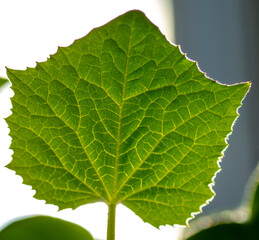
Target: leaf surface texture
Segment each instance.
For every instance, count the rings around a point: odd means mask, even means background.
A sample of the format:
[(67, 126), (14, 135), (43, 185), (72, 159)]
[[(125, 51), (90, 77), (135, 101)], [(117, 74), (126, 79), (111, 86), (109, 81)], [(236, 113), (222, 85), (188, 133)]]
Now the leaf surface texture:
[(13, 113), (8, 119), (12, 140), (13, 159), (8, 167), (23, 177), (24, 183), (32, 186), (36, 191), (35, 197), (57, 205), (61, 208), (75, 208), (84, 204), (100, 201), (108, 203), (121, 203), (128, 207), (144, 220), (156, 227), (166, 224), (184, 224), (191, 214), (200, 210), (200, 206), (214, 195), (208, 185), (212, 182), (212, 177), (219, 168), (217, 162), (227, 145), (225, 138), (231, 131), (231, 127), (237, 116), (237, 109), (249, 88), (249, 83), (227, 86), (207, 78), (198, 68), (196, 63), (185, 58), (177, 46), (170, 44), (155, 25), (150, 22), (141, 11), (130, 11), (101, 27), (93, 30), (86, 36), (65, 48), (61, 48), (45, 62), (37, 64), (36, 68), (29, 68), (24, 71), (7, 69), (15, 94), (12, 99)]

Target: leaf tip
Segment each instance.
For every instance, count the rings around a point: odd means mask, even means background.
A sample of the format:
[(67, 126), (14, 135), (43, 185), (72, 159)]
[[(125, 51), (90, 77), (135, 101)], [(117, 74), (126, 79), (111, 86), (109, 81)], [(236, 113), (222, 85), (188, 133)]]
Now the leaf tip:
[(247, 88), (248, 92), (249, 92), (252, 85), (252, 81), (247, 81), (249, 82), (245, 82), (245, 84)]
[(6, 66), (5, 67), (7, 75), (11, 73), (12, 73), (12, 69), (11, 69)]
[(135, 14), (144, 15), (146, 14), (142, 11), (138, 9), (134, 9), (129, 11), (125, 14)]

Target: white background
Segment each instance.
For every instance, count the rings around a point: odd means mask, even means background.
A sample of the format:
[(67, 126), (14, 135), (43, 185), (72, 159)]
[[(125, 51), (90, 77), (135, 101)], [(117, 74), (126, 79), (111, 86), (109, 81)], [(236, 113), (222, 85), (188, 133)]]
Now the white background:
[[(5, 66), (15, 69), (24, 69), (27, 67), (35, 67), (36, 62), (46, 61), (47, 57), (56, 52), (58, 46), (68, 46), (76, 39), (80, 38), (87, 34), (92, 28), (105, 24), (105, 23), (131, 9), (139, 9), (143, 11), (153, 23), (155, 23), (166, 36), (172, 39), (173, 28), (172, 25), (172, 6), (168, 5), (169, 1), (165, 0), (147, 0), (115, 1), (97, 0), (93, 1), (79, 0), (68, 1), (50, 0), (41, 1), (17, 0), (0, 0), (0, 76), (6, 77)], [(8, 86), (0, 92), (0, 227), (8, 222), (25, 215), (40, 214), (44, 214), (59, 217), (79, 224), (89, 230), (96, 239), (106, 239), (107, 206), (99, 203), (83, 206), (73, 211), (70, 209), (57, 212), (57, 207), (53, 205), (46, 205), (44, 201), (37, 200), (33, 198), (34, 192), (31, 187), (22, 184), (22, 178), (6, 168), (4, 166), (10, 162), (12, 152), (9, 148), (11, 140), (7, 133), (9, 132), (7, 125), (3, 119), (11, 114), (10, 108), (11, 108), (10, 98), (13, 94)], [(158, 239), (169, 240), (177, 239), (177, 232), (180, 230), (169, 226), (163, 227), (159, 230), (145, 223), (132, 212), (119, 204), (117, 208), (116, 233), (116, 240), (149, 239)], [(168, 22), (170, 27), (166, 28)]]

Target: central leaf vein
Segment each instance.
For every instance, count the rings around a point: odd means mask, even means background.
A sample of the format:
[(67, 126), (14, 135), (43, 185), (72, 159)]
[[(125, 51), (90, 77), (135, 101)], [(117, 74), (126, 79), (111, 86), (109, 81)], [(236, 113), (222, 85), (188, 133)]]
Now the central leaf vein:
[[(114, 201), (116, 198), (118, 193), (117, 188), (118, 179), (119, 171), (120, 151), (121, 142), (121, 138), (122, 120), (123, 107), (124, 103), (125, 93), (127, 79), (128, 69), (129, 59), (129, 55), (131, 47), (132, 41), (132, 28), (130, 28), (130, 34), (128, 47), (126, 57), (125, 71), (121, 97), (121, 102), (119, 110), (119, 119), (118, 132), (116, 148), (115, 167), (114, 181), (113, 184), (113, 193)], [(132, 20), (131, 25), (132, 25), (134, 21), (134, 17), (132, 17)]]

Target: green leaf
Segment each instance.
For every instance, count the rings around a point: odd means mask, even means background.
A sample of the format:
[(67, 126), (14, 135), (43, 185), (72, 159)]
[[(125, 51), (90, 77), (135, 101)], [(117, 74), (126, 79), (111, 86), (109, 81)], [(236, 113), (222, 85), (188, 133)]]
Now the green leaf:
[(2, 87), (3, 86), (7, 83), (8, 83), (8, 80), (4, 78), (0, 77), (0, 90)]
[(93, 240), (93, 238), (88, 231), (76, 224), (56, 218), (45, 216), (33, 216), (35, 217), (30, 217), (13, 222), (0, 231), (0, 240), (55, 240), (59, 239), (66, 240)]
[[(252, 177), (251, 182), (247, 192), (245, 197), (246, 201), (246, 208), (243, 206), (236, 210), (230, 211), (227, 214), (225, 211), (215, 214), (211, 216), (206, 216), (191, 223), (189, 228), (185, 232), (185, 237), (192, 235), (189, 237), (183, 239), (194, 240), (215, 240), (219, 239), (226, 240), (240, 240), (244, 239), (255, 240), (259, 239), (259, 228), (258, 230), (259, 222), (259, 164), (256, 170)], [(239, 216), (246, 215), (249, 208), (251, 209), (250, 218), (243, 223), (236, 223), (241, 221)], [(251, 202), (250, 196), (253, 192), (254, 194)], [(208, 228), (208, 223), (211, 225)], [(207, 229), (202, 229), (207, 226)]]
[(198, 68), (196, 63), (185, 58), (177, 46), (170, 44), (157, 28), (140, 11), (130, 11), (101, 27), (93, 30), (86, 36), (76, 41), (69, 47), (61, 48), (45, 62), (37, 64), (36, 68), (29, 68), (24, 71), (8, 69), (8, 74), (15, 94), (12, 99), (13, 113), (7, 120), (12, 138), (13, 160), (8, 166), (22, 176), (25, 184), (31, 185), (36, 191), (35, 197), (57, 205), (61, 208), (76, 208), (81, 205), (99, 201), (105, 202), (113, 208), (119, 203), (124, 204), (145, 221), (156, 227), (166, 224), (185, 224), (191, 213), (200, 211), (200, 206), (213, 196), (210, 186), (215, 172), (219, 170), (218, 161), (227, 145), (225, 138), (231, 131), (232, 124), (237, 117), (237, 110), (251, 83), (245, 83), (228, 86), (207, 78)]

